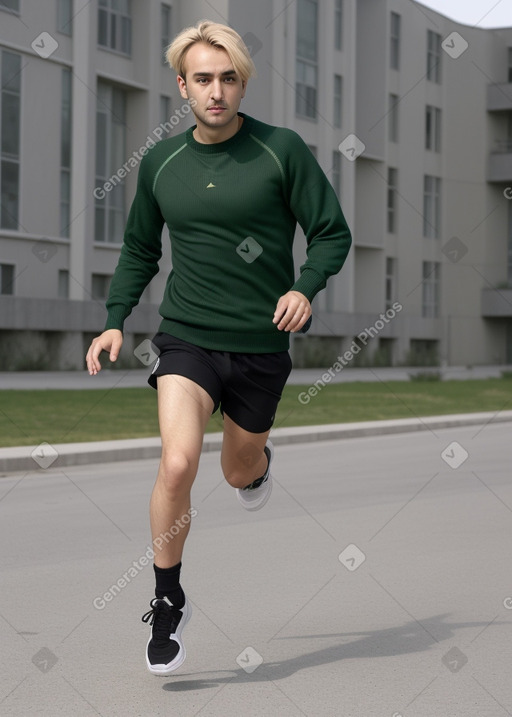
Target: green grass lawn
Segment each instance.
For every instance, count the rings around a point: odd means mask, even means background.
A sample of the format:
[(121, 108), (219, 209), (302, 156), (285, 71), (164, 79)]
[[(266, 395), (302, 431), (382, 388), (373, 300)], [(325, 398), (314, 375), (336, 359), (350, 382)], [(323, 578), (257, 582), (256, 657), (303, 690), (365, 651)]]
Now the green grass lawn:
[[(156, 392), (146, 388), (116, 389), (106, 390), (5, 390), (0, 392), (0, 446), (37, 445), (42, 442), (57, 443), (158, 436)], [(305, 406), (298, 397), (308, 391), (308, 386), (287, 386), (278, 410), (274, 427), (337, 423), (471, 412), (512, 410), (512, 380), (508, 378), (482, 380), (450, 381), (351, 383), (327, 385)], [(210, 421), (207, 431), (222, 431), (221, 418), (218, 411)]]

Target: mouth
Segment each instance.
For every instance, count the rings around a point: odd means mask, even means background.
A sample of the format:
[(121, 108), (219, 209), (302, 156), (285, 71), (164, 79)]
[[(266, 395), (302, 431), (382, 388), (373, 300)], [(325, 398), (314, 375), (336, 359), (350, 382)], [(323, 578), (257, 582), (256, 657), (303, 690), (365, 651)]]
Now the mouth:
[(216, 114), (225, 111), (226, 109), (225, 107), (217, 106), (213, 106), (208, 108), (208, 111)]

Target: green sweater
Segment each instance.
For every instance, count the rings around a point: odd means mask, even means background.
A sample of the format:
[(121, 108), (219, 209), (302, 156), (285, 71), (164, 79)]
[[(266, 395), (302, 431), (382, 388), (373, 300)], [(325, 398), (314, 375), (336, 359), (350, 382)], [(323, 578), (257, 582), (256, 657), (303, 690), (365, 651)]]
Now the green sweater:
[[(296, 132), (265, 124), (240, 113), (244, 120), (241, 129), (227, 141), (214, 144), (201, 144), (194, 139), (191, 128), (184, 133), (160, 142), (147, 153), (140, 164), (136, 194), (129, 214), (122, 248), (107, 302), (108, 317), (105, 329), (120, 329), (149, 282), (158, 271), (161, 254), (161, 236), (164, 223), (168, 226), (171, 243), (172, 269), (169, 274), (160, 311), (162, 318), (160, 330), (204, 348), (252, 353), (276, 352), (289, 349), (289, 332), (279, 331), (272, 322), (278, 298), (290, 290), (301, 292), (310, 300), (325, 286), (328, 277), (340, 271), (350, 247), (351, 236), (334, 190), (310, 151)], [(297, 221), (307, 237), (307, 259), (300, 269), (300, 277), (295, 281), (292, 248)]]

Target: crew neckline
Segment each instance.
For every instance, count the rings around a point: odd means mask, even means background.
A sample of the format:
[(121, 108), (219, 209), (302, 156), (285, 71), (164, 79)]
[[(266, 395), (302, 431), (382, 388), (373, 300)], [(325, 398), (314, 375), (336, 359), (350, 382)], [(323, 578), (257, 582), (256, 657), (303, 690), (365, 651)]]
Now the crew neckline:
[(243, 113), (239, 112), (236, 114), (243, 118), (243, 123), (239, 130), (230, 138), (221, 142), (215, 143), (200, 143), (194, 138), (193, 133), (197, 125), (190, 127), (186, 132), (186, 138), (188, 146), (195, 151), (205, 154), (216, 154), (226, 152), (240, 142), (248, 133), (253, 120)]

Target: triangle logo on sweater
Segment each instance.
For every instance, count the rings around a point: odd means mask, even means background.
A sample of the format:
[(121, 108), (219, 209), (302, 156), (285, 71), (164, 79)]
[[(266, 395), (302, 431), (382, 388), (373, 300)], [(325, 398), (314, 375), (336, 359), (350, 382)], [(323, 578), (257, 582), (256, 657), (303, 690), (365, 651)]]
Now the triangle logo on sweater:
[(207, 185), (206, 189), (207, 187), (207, 189), (211, 188), (215, 188), (217, 186), (215, 185), (211, 182)]

